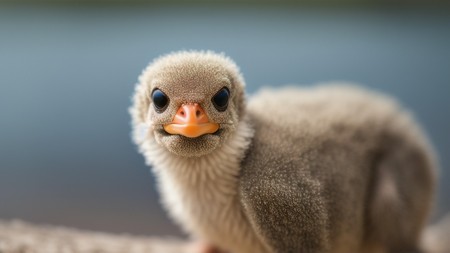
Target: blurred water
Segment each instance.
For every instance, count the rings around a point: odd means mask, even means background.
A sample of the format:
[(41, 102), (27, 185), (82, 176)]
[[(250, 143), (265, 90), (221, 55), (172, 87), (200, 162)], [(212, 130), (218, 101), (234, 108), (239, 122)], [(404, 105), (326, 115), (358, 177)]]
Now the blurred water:
[(450, 126), (450, 17), (449, 12), (432, 10), (378, 10), (308, 9), (294, 7), (257, 7), (227, 6), (193, 7), (161, 6), (109, 7), (100, 5), (87, 7), (0, 6), (0, 219), (19, 218), (36, 222), (66, 225), (89, 229), (150, 234), (175, 234), (179, 230), (168, 221), (158, 202), (153, 180), (141, 157), (136, 151), (129, 138), (129, 118), (127, 111), (134, 84), (142, 68), (153, 58), (165, 53), (182, 49), (208, 49), (225, 52), (240, 65), (248, 83), (248, 91), (253, 92), (263, 85), (278, 85), (290, 83), (307, 84), (332, 80), (346, 80), (358, 82), (396, 96), (417, 115), (440, 153), (442, 166), (438, 215), (450, 211), (449, 174)]

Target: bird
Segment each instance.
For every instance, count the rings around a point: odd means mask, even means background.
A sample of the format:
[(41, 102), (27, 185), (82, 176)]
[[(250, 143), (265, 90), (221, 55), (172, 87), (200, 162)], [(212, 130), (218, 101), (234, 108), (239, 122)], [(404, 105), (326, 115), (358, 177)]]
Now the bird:
[(132, 121), (132, 138), (155, 175), (162, 203), (171, 218), (195, 241), (201, 242), (198, 252), (261, 253), (325, 253), (368, 253), (421, 252), (420, 239), (431, 209), (436, 185), (437, 160), (432, 145), (413, 115), (390, 96), (351, 83), (333, 82), (301, 87), (264, 88), (250, 96), (246, 95), (244, 78), (237, 64), (223, 53), (193, 50), (173, 52), (156, 58), (142, 72), (135, 87), (130, 110)]

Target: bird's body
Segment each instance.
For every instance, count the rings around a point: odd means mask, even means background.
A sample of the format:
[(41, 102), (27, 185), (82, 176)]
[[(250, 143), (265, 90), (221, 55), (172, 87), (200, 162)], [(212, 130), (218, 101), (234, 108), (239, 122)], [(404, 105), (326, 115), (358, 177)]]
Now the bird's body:
[[(314, 88), (285, 88), (278, 91), (266, 90), (252, 97), (245, 107), (241, 90), (243, 85), (237, 69), (228, 59), (214, 54), (190, 52), (171, 55), (158, 61), (145, 71), (136, 91), (135, 104), (132, 110), (136, 141), (148, 162), (156, 173), (164, 204), (173, 218), (192, 236), (229, 253), (340, 252), (407, 252), (417, 250), (420, 234), (427, 217), (434, 187), (434, 160), (426, 140), (410, 116), (389, 98), (358, 88), (342, 85), (327, 85)], [(203, 122), (221, 122), (219, 130), (196, 137), (184, 137), (184, 130), (171, 134), (172, 128), (166, 127), (175, 115), (189, 116), (192, 108), (197, 116), (205, 112), (210, 118)], [(163, 101), (156, 115), (152, 110), (148, 87), (169, 93), (167, 101), (152, 95), (154, 101)], [(224, 84), (231, 100), (224, 111), (216, 94), (224, 94)], [(137, 130), (141, 124), (151, 126), (142, 136)], [(229, 81), (210, 89), (210, 85), (221, 82), (225, 79)], [(216, 109), (209, 104), (209, 96), (213, 96), (212, 100)], [(185, 103), (196, 103), (185, 110)], [(163, 84), (154, 88), (156, 80)], [(189, 136), (198, 134), (189, 130)]]
[[(427, 142), (408, 113), (403, 110), (390, 98), (352, 86), (330, 84), (313, 88), (290, 88), (279, 91), (265, 91), (250, 100), (248, 109), (255, 132), (250, 151), (243, 161), (241, 175), (241, 193), (246, 213), (258, 223), (262, 234), (278, 244), (274, 247), (289, 252), (323, 252), (327, 250), (334, 252), (398, 252), (415, 250), (431, 203), (434, 185), (434, 160)], [(273, 204), (246, 204), (252, 199), (259, 199)], [(267, 215), (266, 209), (276, 210), (277, 215)], [(279, 106), (280, 100), (291, 109), (285, 110)], [(276, 228), (290, 228), (280, 232)], [(303, 250), (305, 244), (311, 251)]]

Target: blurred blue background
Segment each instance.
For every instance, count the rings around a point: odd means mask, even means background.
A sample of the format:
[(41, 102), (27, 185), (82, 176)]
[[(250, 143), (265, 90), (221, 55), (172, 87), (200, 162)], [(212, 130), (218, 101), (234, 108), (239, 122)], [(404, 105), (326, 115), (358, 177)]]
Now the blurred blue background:
[(421, 3), (374, 4), (328, 3), (317, 5), (287, 2), (241, 3), (178, 3), (172, 0), (171, 4), (135, 2), (110, 4), (106, 2), (84, 3), (69, 1), (65, 3), (0, 2), (0, 219), (20, 218), (32, 222), (71, 226), (86, 229), (156, 235), (179, 234), (178, 230), (168, 219), (160, 207), (153, 177), (131, 141), (128, 109), (135, 82), (142, 69), (156, 56), (183, 49), (207, 49), (226, 53), (237, 62), (245, 76), (250, 94), (263, 85), (301, 84), (308, 85), (323, 81), (342, 80), (357, 82), (395, 96), (416, 114), (440, 154), (442, 169), (440, 176), (439, 196), (433, 217), (437, 218), (450, 211), (450, 99), (450, 14), (448, 5), (436, 2), (432, 5)]

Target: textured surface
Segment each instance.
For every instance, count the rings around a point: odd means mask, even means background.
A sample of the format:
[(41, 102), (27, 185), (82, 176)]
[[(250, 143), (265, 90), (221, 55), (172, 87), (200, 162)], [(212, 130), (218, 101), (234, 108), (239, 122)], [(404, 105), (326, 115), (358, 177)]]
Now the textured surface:
[(37, 226), (19, 221), (0, 221), (0, 253), (74, 253), (78, 252), (87, 253), (125, 253), (142, 253), (140, 252), (151, 253), (155, 252), (175, 253), (186, 252), (187, 244), (175, 239), (154, 239), (146, 237), (141, 237), (125, 235), (117, 235), (95, 232), (82, 231), (68, 228), (44, 226)]
[[(0, 221), (0, 253), (82, 253), (143, 253), (194, 253), (187, 245), (180, 241), (175, 239), (162, 239), (115, 235), (104, 233), (82, 231), (73, 229), (57, 227), (43, 226), (38, 226), (18, 221)], [(450, 233), (450, 216), (447, 217), (438, 223), (428, 228), (425, 234), (424, 241), (425, 248), (429, 249), (428, 253), (448, 253), (450, 248), (450, 242), (446, 239)]]

